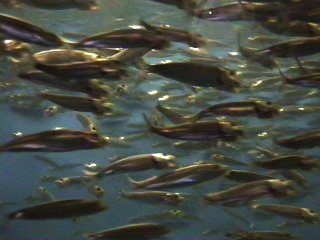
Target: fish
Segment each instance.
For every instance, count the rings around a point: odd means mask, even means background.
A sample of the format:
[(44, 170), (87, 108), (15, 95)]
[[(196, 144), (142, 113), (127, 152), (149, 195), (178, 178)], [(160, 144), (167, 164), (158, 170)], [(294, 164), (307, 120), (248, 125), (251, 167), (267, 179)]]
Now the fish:
[(115, 162), (103, 169), (98, 173), (86, 171), (85, 174), (97, 177), (102, 177), (108, 175), (116, 174), (120, 173), (135, 172), (147, 170), (152, 169), (167, 169), (177, 167), (177, 166), (174, 162), (176, 158), (174, 155), (165, 154), (161, 153), (154, 153), (152, 154), (145, 154), (137, 155), (121, 159)]
[(139, 224), (131, 224), (111, 229), (99, 232), (85, 234), (84, 236), (88, 239), (91, 240), (97, 240), (116, 239), (118, 240), (123, 239), (127, 239), (129, 238), (133, 240), (148, 239), (152, 239), (163, 236), (170, 232), (169, 228), (161, 224), (151, 223), (143, 223)]
[(78, 48), (149, 48), (154, 49), (161, 50), (165, 49), (169, 47), (169, 41), (162, 36), (151, 31), (144, 29), (122, 29), (104, 33), (103, 33), (87, 37), (78, 42), (73, 43), (73, 47)]
[(240, 43), (240, 33), (238, 32), (237, 36), (238, 50), (241, 54), (241, 55), (247, 59), (252, 62), (257, 63), (264, 67), (272, 70), (276, 68), (277, 66), (276, 62), (271, 57), (267, 55), (263, 55), (259, 54), (259, 50), (255, 48), (251, 48), (242, 46)]
[(50, 118), (48, 117), (53, 117), (62, 112), (63, 112), (63, 109), (61, 107), (55, 106), (49, 106), (48, 108), (44, 109), (43, 113), (45, 117)]
[(99, 135), (93, 132), (81, 131), (69, 129), (58, 129), (56, 130), (51, 130), (28, 135), (23, 136), (19, 138), (0, 145), (0, 152), (63, 152), (80, 150), (100, 148), (104, 147), (109, 144), (108, 138)]
[(319, 168), (319, 164), (318, 163), (320, 160), (316, 158), (302, 155), (291, 155), (287, 156), (282, 156), (274, 158), (270, 160), (262, 161), (256, 161), (255, 164), (263, 168), (276, 170), (279, 169), (289, 169), (287, 170), (294, 169), (300, 169), (308, 171), (315, 170)]
[(195, 61), (189, 60), (190, 61), (176, 62), (169, 61), (167, 62), (158, 64), (146, 65), (146, 72), (157, 74), (167, 78), (169, 78), (182, 83), (194, 86), (203, 87), (211, 87), (222, 91), (233, 92), (237, 92), (240, 86), (240, 82), (236, 77), (236, 72), (232, 70), (225, 68), (218, 67), (207, 64), (199, 63)]
[(274, 214), (289, 219), (294, 219), (312, 224), (319, 223), (319, 214), (310, 209), (291, 206), (282, 205), (270, 204), (255, 204), (251, 207), (255, 210), (260, 210)]
[(260, 25), (264, 28), (273, 33), (286, 36), (305, 37), (316, 37), (320, 36), (320, 25), (318, 24), (308, 22), (298, 21), (289, 21), (285, 19), (273, 18), (269, 20), (264, 22), (260, 22)]
[(130, 191), (132, 192), (126, 191), (119, 191), (118, 193), (120, 197), (129, 199), (135, 201), (152, 204), (157, 204), (174, 205), (178, 205), (184, 202), (185, 200), (184, 194), (178, 193), (174, 193), (162, 191), (144, 191), (136, 192)]
[(291, 180), (295, 182), (298, 185), (302, 187), (307, 189), (311, 189), (311, 185), (309, 181), (299, 172), (296, 170), (282, 170), (280, 173), (286, 178)]
[(86, 128), (86, 130), (90, 131), (91, 132), (96, 132), (100, 129), (99, 128), (97, 124), (93, 119), (86, 115), (84, 115), (80, 113), (76, 113), (76, 117), (78, 121), (82, 124), (82, 126)]
[(209, 121), (189, 122), (180, 124), (163, 126), (156, 126), (149, 122), (149, 120), (145, 117), (149, 127), (150, 131), (158, 135), (171, 139), (181, 140), (188, 141), (209, 141), (219, 139), (230, 141), (236, 140), (243, 135), (242, 126), (236, 125), (236, 123), (228, 121)]
[(171, 5), (172, 5), (180, 9), (189, 11), (187, 10), (193, 9), (199, 6), (199, 5), (198, 1), (194, 0), (150, 0), (152, 1), (164, 4)]
[(30, 82), (42, 85), (61, 89), (71, 91), (85, 93), (91, 97), (101, 99), (110, 97), (111, 92), (111, 88), (107, 85), (97, 79), (91, 79), (84, 81), (77, 79), (67, 79), (60, 77), (53, 76), (42, 71), (36, 70), (26, 70), (18, 73), (18, 77), (24, 80), (30, 81)]
[(176, 28), (166, 25), (160, 26), (152, 25), (143, 20), (140, 20), (140, 24), (145, 28), (150, 31), (153, 31), (158, 34), (163, 36), (170, 41), (177, 42), (185, 43), (191, 47), (198, 48), (204, 47), (208, 41), (202, 35)]
[(169, 117), (169, 119), (176, 123), (189, 122), (194, 122), (207, 117), (227, 116), (236, 117), (240, 117), (255, 116), (262, 119), (266, 119), (276, 117), (279, 113), (279, 107), (267, 101), (262, 101), (256, 100), (258, 101), (250, 101), (230, 102), (222, 103), (213, 105), (201, 111), (194, 115), (183, 116), (177, 113), (175, 113), (169, 109), (164, 108), (159, 102), (156, 107), (159, 111)]
[(298, 77), (290, 78), (287, 77), (282, 74), (283, 78), (284, 76), (285, 83), (298, 86), (305, 87), (309, 87), (320, 88), (320, 74), (319, 72), (315, 72), (317, 73), (313, 73), (304, 75)]
[(37, 69), (54, 76), (64, 78), (75, 78), (84, 79), (101, 78), (105, 78), (109, 80), (120, 80), (127, 76), (127, 73), (120, 62), (112, 60), (100, 60), (81, 62), (76, 62), (56, 64), (37, 63), (33, 66)]
[(85, 97), (81, 97), (68, 95), (63, 95), (50, 93), (46, 92), (43, 92), (37, 95), (41, 98), (48, 100), (63, 107), (76, 111), (83, 112), (91, 112), (102, 116), (109, 113), (113, 111), (114, 104), (110, 103), (111, 102), (106, 102), (103, 100)]
[(196, 220), (200, 221), (202, 220), (198, 217), (187, 213), (181, 210), (177, 209), (172, 209), (174, 210), (165, 210), (157, 213), (145, 215), (141, 217), (130, 218), (129, 223), (133, 223), (150, 221), (157, 221), (161, 220), (161, 221), (165, 220), (170, 221), (189, 220)]
[(56, 179), (55, 178), (54, 182), (57, 186), (61, 188), (68, 187), (76, 185), (86, 185), (84, 186), (92, 185), (94, 179), (88, 176), (75, 176), (71, 177), (67, 177)]
[(71, 0), (58, 0), (60, 1), (54, 0), (48, 0), (44, 1), (40, 0), (19, 0), (21, 3), (37, 8), (49, 10), (57, 10), (72, 9), (85, 10), (89, 11), (98, 10), (99, 8), (96, 0), (80, 0), (82, 1), (76, 0), (77, 1)]
[(246, 166), (250, 165), (249, 164), (236, 159), (225, 155), (219, 154), (214, 154), (211, 156), (211, 160), (212, 160), (218, 163), (222, 163), (234, 165)]
[(31, 48), (30, 44), (24, 43), (23, 42), (14, 40), (6, 39), (7, 40), (0, 41), (0, 56), (9, 56), (15, 58), (22, 58), (28, 56), (31, 52)]
[(297, 57), (307, 56), (315, 54), (320, 51), (320, 37), (315, 37), (313, 38), (308, 38), (291, 40), (279, 43), (265, 48), (260, 50), (258, 50), (257, 54), (259, 55), (263, 55), (272, 56), (280, 58)]
[(292, 181), (288, 181), (277, 179), (272, 179), (268, 180), (262, 180), (246, 183), (240, 185), (223, 191), (211, 193), (204, 195), (203, 198), (207, 204), (233, 204), (246, 203), (256, 199), (265, 198), (269, 198), (276, 197), (274, 198), (296, 195), (296, 191), (294, 185)]
[(47, 188), (43, 187), (39, 187), (38, 190), (41, 196), (41, 199), (45, 201), (55, 201), (56, 199), (53, 195)]
[(275, 179), (275, 177), (254, 172), (247, 171), (243, 170), (230, 170), (232, 171), (228, 171), (224, 176), (226, 178), (233, 181), (240, 182), (244, 182), (244, 183), (257, 181), (262, 180)]
[(106, 210), (108, 208), (100, 202), (95, 200), (85, 199), (68, 199), (66, 200), (60, 200), (52, 201), (45, 203), (26, 208), (15, 211), (7, 214), (7, 219), (40, 220), (60, 219), (69, 218), (73, 218), (88, 215), (96, 214)]
[(49, 47), (59, 47), (64, 45), (64, 41), (60, 37), (55, 34), (44, 29), (38, 26), (18, 18), (8, 15), (4, 14), (0, 14), (0, 32), (2, 32), (10, 38), (27, 43), (35, 44), (40, 46)]
[(273, 231), (257, 231), (251, 232), (239, 231), (235, 231), (237, 232), (225, 234), (227, 235), (226, 236), (232, 238), (230, 239), (243, 240), (304, 240), (301, 238), (285, 232)]
[(304, 133), (292, 137), (280, 139), (274, 139), (274, 142), (278, 145), (282, 146), (283, 147), (295, 149), (308, 149), (320, 146), (320, 130), (311, 130), (313, 131), (308, 131)]
[(197, 165), (192, 165), (184, 167), (179, 168), (171, 172), (158, 176), (153, 177), (142, 181), (135, 181), (132, 179), (128, 178), (129, 182), (136, 188), (152, 189), (167, 188), (187, 187), (193, 185), (197, 184), (220, 177), (227, 172), (228, 168), (227, 166), (219, 164), (195, 164)]

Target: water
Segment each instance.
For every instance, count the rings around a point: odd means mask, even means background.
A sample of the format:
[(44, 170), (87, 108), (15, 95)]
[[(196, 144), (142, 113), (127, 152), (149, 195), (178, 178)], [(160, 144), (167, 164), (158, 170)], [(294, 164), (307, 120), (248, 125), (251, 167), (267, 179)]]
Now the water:
[[(218, 40), (231, 45), (230, 49), (211, 46), (207, 50), (210, 54), (220, 57), (230, 56), (229, 52), (237, 52), (236, 39), (236, 31), (240, 31), (243, 44), (248, 45), (245, 38), (261, 34), (274, 36), (253, 23), (245, 22), (208, 22), (187, 17), (185, 13), (177, 8), (145, 0), (121, 0), (115, 1), (99, 0), (100, 9), (96, 11), (80, 11), (76, 9), (50, 11), (24, 6), (18, 9), (1, 8), (2, 12), (36, 23), (44, 28), (57, 34), (78, 33), (89, 35), (137, 25), (140, 19), (157, 24), (167, 24), (201, 34), (206, 38)], [(36, 154), (52, 159), (61, 165), (79, 163), (84, 165), (93, 162), (103, 166), (111, 163), (108, 159), (116, 156), (123, 157), (156, 152), (177, 154), (179, 163), (183, 166), (202, 161), (207, 161), (210, 155), (216, 152), (228, 155), (250, 164), (258, 158), (248, 152), (256, 146), (268, 147), (282, 155), (295, 152), (272, 144), (271, 135), (277, 133), (278, 137), (285, 136), (288, 132), (293, 134), (317, 128), (318, 123), (310, 126), (309, 122), (318, 119), (319, 112), (303, 113), (284, 114), (272, 120), (263, 120), (250, 117), (235, 120), (248, 129), (253, 126), (262, 126), (258, 131), (250, 132), (242, 139), (232, 144), (234, 148), (225, 148), (202, 150), (176, 149), (172, 145), (175, 141), (155, 135), (144, 137), (132, 142), (130, 147), (119, 148), (107, 147), (102, 149), (59, 153), (42, 153)], [(97, 184), (106, 190), (106, 194), (102, 201), (108, 205), (109, 209), (101, 214), (80, 218), (74, 222), (69, 220), (31, 221), (11, 221), (0, 234), (1, 238), (16, 239), (81, 239), (84, 233), (99, 231), (128, 224), (129, 219), (169, 209), (168, 207), (139, 203), (119, 198), (117, 191), (122, 190), (127, 191), (132, 189), (124, 174), (107, 177)], [(0, 208), (3, 224), (6, 213), (22, 208), (40, 203), (41, 201), (27, 202), (29, 196), (39, 196), (38, 187), (46, 187), (57, 199), (80, 198), (96, 198), (83, 186), (59, 188), (51, 182), (41, 182), (41, 176), (67, 177), (81, 175), (83, 166), (59, 171), (52, 171), (49, 166), (35, 159), (35, 153), (0, 153), (0, 200), (10, 203)], [(231, 208), (240, 213), (240, 217), (231, 216), (219, 205), (205, 205), (200, 196), (207, 193), (221, 190), (221, 183), (231, 182), (221, 178), (197, 186), (173, 190), (172, 191), (193, 194), (186, 204), (178, 208), (199, 217), (201, 221), (191, 220), (170, 222), (172, 232), (167, 236), (182, 239), (206, 237), (203, 233), (212, 229), (211, 239), (224, 239), (225, 233), (240, 230), (250, 231), (257, 230), (277, 230), (276, 224), (286, 221), (281, 217), (256, 216), (248, 206)], [(130, 93), (115, 103), (120, 111), (129, 115), (117, 118), (97, 119), (101, 134), (113, 137), (128, 136), (148, 131), (141, 114), (152, 115), (156, 113), (155, 107), (157, 99), (165, 95), (194, 93), (188, 86), (154, 75), (149, 77), (141, 84), (136, 84), (143, 76), (137, 71), (135, 76), (131, 76), (125, 83), (129, 86)], [(13, 103), (0, 104), (0, 136), (1, 144), (11, 139), (13, 131), (28, 134), (49, 130), (58, 127), (83, 130), (73, 111), (66, 111), (48, 119), (43, 114), (43, 109), (54, 104), (45, 102), (39, 106), (22, 111), (12, 110)], [(315, 90), (292, 86), (287, 86), (283, 89), (278, 86), (268, 89), (243, 91), (237, 94), (211, 90), (203, 90), (199, 93), (210, 97), (203, 101), (197, 99), (196, 104), (188, 103), (183, 100), (165, 101), (165, 105), (184, 107), (191, 113), (196, 112), (206, 106), (222, 102), (243, 100), (249, 97), (259, 97), (282, 105), (317, 106), (317, 97), (304, 99), (304, 95)], [(302, 196), (282, 200), (270, 199), (261, 200), (260, 203), (278, 203), (310, 208), (320, 212), (318, 201), (317, 172), (302, 172), (310, 181), (313, 187), (311, 191), (301, 190)], [(9, 62), (3, 58), (1, 68), (1, 82), (18, 82), (26, 89), (3, 92), (3, 97), (16, 93), (26, 93), (32, 95), (44, 88), (17, 79), (15, 70)], [(309, 239), (317, 238), (319, 233), (318, 226), (299, 223), (281, 230)], [(187, 59), (186, 55), (170, 53), (160, 58), (154, 53), (144, 60), (154, 63), (169, 59)], [(149, 171), (129, 174), (133, 179), (141, 180), (166, 171)], [(319, 151), (315, 149), (302, 151), (303, 154), (319, 157)], [(236, 64), (227, 62), (225, 66), (237, 70), (244, 71), (248, 67), (242, 68)], [(262, 74), (253, 79), (242, 79), (244, 85), (249, 85), (261, 78)], [(174, 43), (172, 49), (189, 49), (186, 45)], [(268, 72), (259, 66), (250, 66), (253, 72)], [(297, 91), (290, 100), (286, 100), (285, 95), (292, 90)], [(266, 173), (267, 171), (249, 166), (249, 170)], [(33, 52), (44, 51), (44, 47), (34, 47)], [(132, 128), (129, 124), (142, 124), (142, 128)], [(230, 167), (234, 169), (248, 169), (248, 167)], [(155, 95), (147, 94), (152, 91), (158, 91)], [(221, 3), (209, 3), (210, 7)], [(68, 93), (58, 89), (57, 93)], [(283, 40), (290, 38), (276, 36)], [(109, 83), (112, 87), (118, 83)], [(275, 70), (274, 76), (279, 76)], [(254, 47), (263, 47), (258, 44)], [(94, 115), (86, 114), (94, 118)]]

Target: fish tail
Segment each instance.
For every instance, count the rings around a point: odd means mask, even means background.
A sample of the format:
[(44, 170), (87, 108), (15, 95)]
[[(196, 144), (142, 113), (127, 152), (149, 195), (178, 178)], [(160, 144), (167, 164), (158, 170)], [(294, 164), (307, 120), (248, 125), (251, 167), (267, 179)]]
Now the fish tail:
[(83, 169), (83, 174), (87, 177), (92, 178), (89, 180), (92, 180), (92, 182), (96, 182), (97, 180), (102, 178), (104, 174), (103, 172), (95, 172), (84, 170)]
[(126, 174), (126, 176), (127, 180), (131, 183), (130, 184), (134, 185), (135, 188), (140, 188), (141, 186), (141, 184), (137, 181), (136, 181), (131, 178), (130, 178), (128, 174)]
[(148, 23), (142, 19), (139, 20), (140, 25), (142, 25), (145, 29), (153, 31), (155, 31), (154, 27), (153, 27)]
[(168, 119), (172, 122), (177, 124), (182, 123), (184, 123), (190, 121), (195, 121), (194, 117), (192, 116), (183, 116), (180, 114), (173, 111), (168, 108), (163, 107), (160, 103), (160, 101), (158, 101), (156, 108), (159, 112), (160, 112)]

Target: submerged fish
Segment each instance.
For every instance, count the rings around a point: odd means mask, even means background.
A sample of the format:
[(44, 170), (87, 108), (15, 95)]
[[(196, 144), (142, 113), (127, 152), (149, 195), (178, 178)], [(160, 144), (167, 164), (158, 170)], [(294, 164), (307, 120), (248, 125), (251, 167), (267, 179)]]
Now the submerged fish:
[(228, 69), (214, 66), (207, 64), (199, 63), (195, 61), (189, 60), (191, 61), (178, 62), (174, 62), (170, 61), (166, 63), (147, 65), (146, 70), (148, 72), (157, 74), (167, 78), (170, 78), (177, 81), (194, 86), (205, 87), (212, 87), (223, 91), (236, 92), (240, 85), (239, 81), (236, 77), (236, 72)]
[(142, 223), (140, 224), (133, 224), (107, 230), (93, 233), (85, 234), (85, 237), (90, 240), (108, 240), (106, 239), (113, 240), (111, 239), (117, 240), (124, 239), (141, 240), (152, 239), (163, 236), (170, 232), (170, 230), (165, 226), (161, 224), (151, 223)]
[(204, 196), (204, 200), (209, 204), (217, 204), (219, 203), (226, 204), (245, 203), (254, 200), (262, 198), (279, 197), (291, 196), (296, 194), (292, 181), (287, 181), (276, 179), (272, 179), (268, 180), (261, 180), (243, 184), (230, 189), (225, 190), (220, 192), (211, 193)]
[(111, 103), (106, 102), (103, 100), (85, 97), (74, 96), (68, 95), (63, 95), (44, 92), (43, 92), (38, 95), (42, 98), (48, 100), (68, 109), (69, 109), (81, 112), (91, 112), (102, 116), (109, 113), (113, 111), (113, 104)]
[(47, 31), (42, 28), (18, 18), (4, 14), (0, 14), (0, 32), (5, 33), (9, 37), (13, 39), (28, 43), (36, 44), (41, 46), (52, 47), (58, 47), (63, 45), (64, 41), (59, 37), (53, 33)]
[(85, 171), (87, 175), (91, 175), (97, 177), (101, 177), (107, 175), (122, 173), (142, 171), (152, 169), (167, 169), (172, 168), (178, 166), (173, 162), (176, 158), (175, 156), (166, 154), (158, 153), (154, 153), (152, 154), (143, 154), (129, 157), (121, 159), (115, 162), (109, 166), (103, 169), (99, 173)]
[(311, 184), (310, 183), (302, 174), (295, 170), (284, 170), (280, 173), (286, 178), (293, 181), (298, 185), (304, 188), (309, 189), (311, 188)]
[(217, 178), (221, 176), (228, 170), (228, 166), (217, 164), (198, 164), (196, 165), (192, 165), (180, 168), (168, 173), (141, 181), (136, 181), (129, 179), (130, 183), (134, 185), (136, 189), (137, 188), (154, 189), (163, 188), (186, 187), (204, 182), (210, 180)]
[(259, 231), (249, 232), (241, 231), (237, 231), (237, 232), (226, 234), (226, 236), (232, 238), (230, 239), (243, 240), (303, 240), (303, 239), (285, 232), (269, 231)]
[(269, 102), (263, 101), (244, 101), (240, 102), (230, 102), (217, 104), (209, 107), (205, 109), (194, 115), (184, 116), (181, 115), (163, 107), (158, 103), (157, 108), (162, 113), (170, 118), (173, 122), (180, 123), (190, 121), (196, 121), (208, 117), (224, 116), (239, 117), (256, 116), (263, 119), (272, 118), (277, 115), (278, 115), (279, 111), (278, 107), (273, 104)]
[(258, 173), (242, 170), (232, 170), (230, 171), (229, 171), (223, 176), (230, 180), (238, 182), (244, 182), (244, 183), (257, 181), (262, 180), (274, 179), (276, 178), (268, 175), (265, 175)]
[(76, 47), (87, 48), (148, 48), (157, 49), (161, 50), (169, 47), (169, 42), (162, 36), (158, 34), (148, 30), (144, 29), (124, 29), (120, 30), (117, 30), (109, 32), (91, 36), (73, 44), (75, 48)]
[(319, 165), (320, 159), (315, 158), (301, 155), (290, 155), (288, 156), (281, 156), (270, 160), (264, 161), (256, 161), (255, 164), (263, 168), (276, 170), (277, 169), (295, 169), (310, 170), (314, 170), (319, 168)]
[(319, 214), (314, 212), (313, 210), (307, 208), (303, 208), (291, 206), (282, 205), (268, 204), (256, 204), (251, 207), (256, 210), (256, 209), (268, 212), (280, 216), (290, 219), (294, 219), (313, 224), (315, 223), (319, 223)]
[(300, 149), (305, 149), (312, 148), (320, 146), (320, 130), (313, 130), (297, 135), (297, 136), (281, 139), (275, 139), (274, 142), (279, 145), (287, 148)]
[(167, 138), (180, 140), (191, 141), (209, 141), (217, 139), (221, 139), (230, 141), (234, 141), (243, 135), (242, 126), (237, 125), (233, 122), (223, 121), (202, 121), (198, 122), (189, 122), (180, 124), (164, 126), (155, 126), (148, 122), (150, 130), (155, 133), (159, 135)]
[(42, 9), (55, 10), (59, 10), (70, 9), (75, 8), (81, 10), (98, 10), (99, 8), (97, 5), (97, 1), (95, 0), (58, 0), (60, 1), (54, 0), (44, 0), (46, 1), (40, 0), (19, 0), (19, 2), (34, 7)]
[(149, 203), (153, 204), (157, 204), (178, 205), (182, 203), (185, 199), (181, 193), (174, 193), (162, 191), (150, 191), (136, 192), (120, 191), (118, 192), (120, 196), (121, 197), (126, 198), (135, 201)]
[(103, 211), (107, 209), (105, 205), (100, 202), (95, 200), (81, 199), (69, 199), (67, 200), (58, 200), (45, 203), (31, 207), (12, 212), (7, 215), (7, 219), (15, 219), (36, 220), (59, 219), (67, 218), (71, 218), (95, 214)]
[(68, 129), (59, 129), (57, 130), (51, 130), (29, 135), (26, 135), (8, 142), (4, 144), (0, 145), (0, 151), (23, 152), (23, 151), (30, 152), (62, 152), (80, 150), (100, 148), (106, 146), (109, 142), (107, 137), (103, 137), (94, 132), (81, 131)]

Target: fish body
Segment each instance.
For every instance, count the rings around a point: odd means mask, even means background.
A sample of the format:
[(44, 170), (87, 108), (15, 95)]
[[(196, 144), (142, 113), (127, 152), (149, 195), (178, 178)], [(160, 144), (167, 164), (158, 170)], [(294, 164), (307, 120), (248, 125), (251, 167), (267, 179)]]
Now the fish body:
[(256, 210), (256, 209), (268, 212), (280, 216), (290, 219), (294, 219), (309, 223), (317, 223), (319, 220), (319, 214), (316, 213), (312, 210), (307, 208), (303, 208), (291, 206), (282, 205), (270, 204), (256, 204), (251, 207)]
[(226, 204), (231, 204), (247, 202), (258, 199), (263, 198), (277, 197), (281, 197), (293, 195), (296, 193), (292, 181), (287, 181), (276, 179), (272, 179), (268, 180), (263, 180), (246, 183), (220, 192), (211, 193), (204, 196), (204, 200), (209, 204), (215, 204), (219, 203)]
[(298, 57), (312, 55), (316, 53), (320, 52), (320, 38), (304, 38), (306, 39), (291, 40), (284, 42), (279, 43), (266, 48), (261, 50), (259, 50), (258, 54), (263, 55), (274, 56), (279, 58)]
[(167, 78), (170, 78), (177, 81), (194, 86), (205, 87), (212, 87), (221, 90), (225, 91), (234, 92), (240, 85), (235, 72), (231, 70), (225, 68), (217, 67), (211, 65), (199, 63), (191, 61), (187, 61), (183, 62), (171, 62), (158, 64), (148, 65), (147, 70), (148, 72), (157, 74)]
[(258, 231), (250, 232), (240, 231), (236, 231), (238, 232), (231, 233), (226, 235), (226, 236), (232, 238), (230, 239), (243, 240), (303, 240), (303, 239), (290, 234), (285, 232), (271, 231)]
[(19, 2), (34, 7), (42, 9), (53, 10), (58, 10), (71, 9), (75, 8), (81, 10), (95, 10), (99, 9), (96, 1), (94, 0), (45, 0), (47, 1), (39, 0), (19, 0)]
[(168, 26), (160, 26), (152, 25), (142, 20), (140, 20), (140, 24), (148, 30), (150, 31), (154, 31), (154, 32), (163, 36), (170, 41), (177, 42), (185, 43), (191, 47), (198, 48), (203, 47), (206, 43), (206, 39), (205, 41), (204, 37), (199, 34), (197, 34), (180, 29)]
[(277, 169), (296, 169), (309, 170), (314, 170), (319, 168), (319, 159), (311, 157), (300, 155), (291, 155), (287, 156), (282, 156), (269, 160), (256, 162), (256, 166), (257, 165), (263, 168), (276, 170)]
[(183, 10), (187, 10), (192, 9), (198, 7), (199, 4), (198, 3), (196, 0), (150, 0), (152, 1), (164, 4), (171, 5)]
[(222, 139), (226, 140), (233, 141), (243, 134), (242, 127), (235, 124), (236, 123), (225, 121), (200, 121), (198, 122), (189, 122), (180, 124), (164, 126), (155, 126), (151, 124), (149, 126), (151, 131), (159, 135), (167, 138), (188, 141), (209, 141), (217, 139)]
[(48, 47), (58, 47), (63, 45), (64, 43), (62, 39), (53, 33), (47, 31), (42, 28), (18, 18), (4, 14), (0, 14), (0, 31), (6, 34), (10, 38), (24, 42), (38, 45)]
[(299, 172), (295, 170), (284, 170), (280, 173), (286, 178), (293, 181), (300, 186), (304, 188), (309, 189), (311, 188), (311, 185), (309, 181)]
[(81, 112), (90, 112), (94, 113), (98, 115), (104, 115), (104, 114), (112, 112), (112, 110), (113, 104), (105, 102), (104, 100), (97, 99), (85, 97), (82, 97), (66, 95), (55, 94), (42, 92), (38, 95), (42, 98), (48, 100), (68, 109), (69, 109)]
[(87, 239), (92, 240), (110, 240), (115, 239), (113, 240), (126, 239), (132, 239), (136, 240), (141, 239), (154, 239), (154, 238), (163, 236), (168, 233), (169, 233), (169, 229), (163, 225), (154, 223), (142, 223), (140, 224), (132, 224), (99, 232), (86, 234)]
[(41, 220), (56, 219), (71, 218), (95, 214), (106, 210), (106, 206), (100, 202), (95, 200), (81, 199), (70, 199), (66, 200), (60, 200), (52, 201), (31, 207), (12, 212), (7, 215), (7, 219), (14, 219), (35, 220)]
[(126, 72), (118, 61), (108, 60), (96, 60), (94, 61), (76, 62), (56, 64), (36, 63), (35, 68), (51, 75), (64, 78), (75, 78), (84, 79), (101, 78), (105, 78), (113, 80), (119, 80), (126, 76)]
[(307, 149), (317, 147), (320, 145), (320, 130), (313, 130), (297, 135), (297, 136), (281, 139), (275, 139), (275, 143), (279, 145), (287, 148), (300, 149)]
[(274, 177), (253, 172), (241, 170), (233, 170), (229, 171), (223, 176), (230, 180), (238, 182), (244, 182), (244, 183), (257, 181), (262, 180), (275, 179)]
[(152, 169), (167, 169), (172, 168), (177, 166), (174, 162), (176, 156), (166, 154), (158, 153), (152, 154), (145, 154), (128, 157), (117, 161), (93, 175), (99, 177), (106, 175), (109, 175), (121, 173), (134, 172), (147, 170)]
[(309, 74), (293, 78), (285, 78), (285, 82), (289, 84), (305, 87), (309, 87), (320, 88), (320, 73), (318, 72), (310, 74)]
[(162, 191), (147, 191), (137, 192), (119, 191), (120, 198), (121, 197), (126, 198), (135, 201), (156, 204), (177, 205), (181, 204), (185, 199), (182, 194), (178, 193), (174, 193)]
[(129, 179), (130, 183), (131, 183), (137, 188), (151, 189), (168, 188), (181, 187), (185, 187), (201, 183), (202, 182), (217, 178), (222, 175), (228, 170), (227, 166), (218, 164), (196, 164), (198, 165), (193, 165), (180, 168), (168, 173), (158, 176), (147, 179), (139, 182)]
[(160, 35), (148, 30), (144, 29), (125, 29), (121, 30), (116, 30), (111, 32), (99, 34), (97, 35), (91, 36), (73, 44), (75, 47), (88, 48), (149, 48), (156, 49), (160, 50), (169, 47), (169, 42), (165, 38)]
[(97, 133), (67, 129), (60, 129), (54, 130), (46, 131), (34, 134), (26, 135), (8, 142), (0, 145), (0, 152), (8, 151), (13, 152), (62, 152), (79, 150), (99, 148), (106, 146), (108, 142), (107, 138), (98, 135)]

